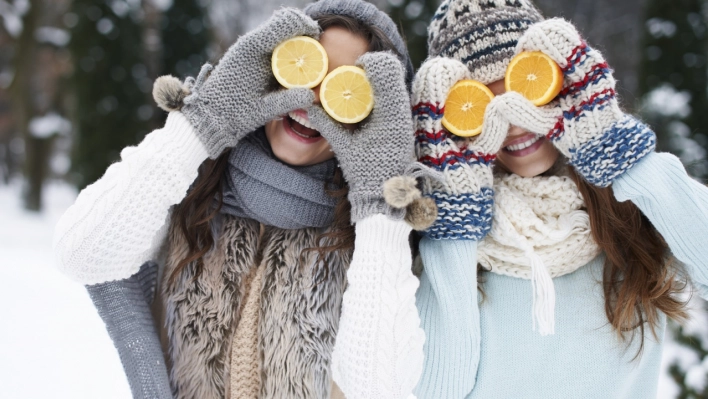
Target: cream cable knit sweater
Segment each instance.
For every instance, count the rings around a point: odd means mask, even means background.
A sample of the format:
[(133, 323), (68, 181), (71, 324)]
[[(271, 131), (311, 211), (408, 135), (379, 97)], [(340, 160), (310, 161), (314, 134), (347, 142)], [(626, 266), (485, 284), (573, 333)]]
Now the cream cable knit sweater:
[[(208, 158), (208, 153), (197, 137), (193, 128), (180, 112), (171, 112), (164, 128), (151, 132), (137, 147), (128, 147), (121, 152), (122, 160), (110, 166), (102, 178), (85, 188), (56, 225), (54, 247), (59, 269), (80, 284), (93, 284), (127, 278), (138, 271), (143, 262), (156, 258), (165, 239), (171, 207), (183, 199), (196, 176), (199, 165)], [(415, 292), (419, 283), (411, 271), (411, 257), (408, 242), (410, 228), (404, 221), (393, 221), (382, 215), (373, 215), (357, 223), (354, 256), (347, 275), (349, 285), (344, 295), (340, 326), (334, 350), (332, 364), (334, 379), (348, 399), (367, 398), (409, 398), (422, 372), (424, 335), (415, 305)]]

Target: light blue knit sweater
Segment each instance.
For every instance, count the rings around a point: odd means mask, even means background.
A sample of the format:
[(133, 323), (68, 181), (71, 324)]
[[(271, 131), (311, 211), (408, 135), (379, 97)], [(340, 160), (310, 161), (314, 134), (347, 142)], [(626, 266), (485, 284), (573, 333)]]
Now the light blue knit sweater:
[[(426, 335), (424, 372), (415, 392), (418, 398), (548, 399), (552, 398), (635, 399), (656, 398), (665, 322), (663, 315), (657, 341), (647, 332), (641, 357), (633, 361), (640, 341), (636, 338), (630, 347), (620, 341), (610, 327), (604, 309), (604, 298), (601, 285), (603, 260), (601, 256), (574, 272), (554, 279), (556, 294), (555, 335), (543, 336), (532, 330), (532, 294), (530, 281), (491, 273), (485, 273), (486, 300), (478, 304), (476, 241), (423, 239), (420, 248), (424, 269), (417, 297), (417, 304)], [(708, 292), (708, 188), (689, 178), (678, 159), (670, 154), (653, 153), (612, 184), (617, 201), (632, 200), (651, 221), (668, 243), (674, 255), (685, 264), (695, 286), (704, 298)]]

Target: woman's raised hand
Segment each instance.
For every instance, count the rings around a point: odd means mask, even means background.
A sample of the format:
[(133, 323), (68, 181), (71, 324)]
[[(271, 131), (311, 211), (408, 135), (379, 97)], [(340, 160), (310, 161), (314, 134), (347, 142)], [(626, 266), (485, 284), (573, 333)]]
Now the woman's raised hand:
[(313, 90), (302, 88), (286, 89), (269, 92), (272, 75), (270, 58), (275, 46), (290, 38), (303, 35), (317, 37), (321, 31), (317, 23), (298, 9), (285, 8), (275, 12), (271, 18), (259, 27), (243, 36), (230, 47), (214, 69), (206, 63), (195, 82), (187, 82), (191, 94), (185, 98), (182, 111), (196, 129), (197, 133), (209, 152), (210, 159), (218, 157), (224, 149), (234, 146), (246, 135), (269, 121), (295, 109), (309, 107), (314, 100)]
[(502, 118), (498, 102), (493, 100), (487, 108), (484, 125), (481, 135), (473, 138), (456, 137), (444, 129), (441, 122), (447, 96), (452, 86), (458, 81), (470, 78), (470, 73), (466, 66), (459, 61), (447, 58), (438, 57), (426, 60), (416, 75), (413, 86), (413, 109), (416, 132), (416, 152), (420, 162), (444, 175), (444, 180), (426, 179), (422, 192), (435, 200), (438, 210), (437, 219), (424, 234), (433, 239), (460, 239), (481, 240), (491, 228), (493, 204), (493, 185), (492, 164), (508, 132), (508, 121)]
[[(557, 102), (549, 108), (540, 108), (536, 113), (537, 117), (544, 112), (553, 111), (553, 107), (558, 108), (558, 118), (547, 132), (535, 132), (545, 134), (586, 180), (597, 186), (607, 186), (617, 177), (625, 172), (655, 148), (655, 135), (650, 129), (633, 117), (622, 112), (617, 102), (615, 88), (616, 83), (608, 66), (601, 53), (587, 46), (573, 25), (562, 19), (555, 18), (533, 24), (518, 41), (517, 53), (524, 51), (540, 51), (550, 56), (561, 68), (564, 74), (564, 85)], [(512, 123), (528, 130), (521, 120)], [(533, 110), (529, 108), (528, 115), (534, 114)], [(509, 106), (512, 111), (518, 108)]]
[(349, 185), (349, 200), (352, 205), (352, 222), (357, 222), (372, 214), (383, 213), (398, 219), (403, 218), (405, 210), (392, 208), (383, 199), (383, 184), (392, 177), (402, 175), (414, 161), (414, 137), (410, 109), (409, 95), (405, 83), (405, 70), (399, 59), (391, 53), (383, 52), (374, 52), (362, 55), (357, 61), (357, 65), (363, 68), (372, 86), (374, 97), (374, 107), (370, 115), (354, 130), (350, 130), (330, 118), (320, 106), (314, 106), (309, 109), (308, 114), (311, 123), (328, 141), (334, 151), (345, 178)]

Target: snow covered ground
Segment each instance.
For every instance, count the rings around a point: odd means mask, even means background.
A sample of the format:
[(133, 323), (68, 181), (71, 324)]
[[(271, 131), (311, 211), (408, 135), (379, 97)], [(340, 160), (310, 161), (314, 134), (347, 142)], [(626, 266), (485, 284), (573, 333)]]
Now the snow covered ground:
[(45, 213), (38, 215), (22, 211), (19, 198), (19, 183), (9, 187), (0, 185), (0, 395), (3, 399), (34, 399), (45, 398), (64, 399), (131, 398), (130, 391), (121, 367), (117, 352), (113, 347), (101, 320), (95, 311), (87, 294), (82, 286), (67, 279), (55, 269), (51, 249), (53, 227), (65, 208), (72, 204), (77, 192), (65, 185), (49, 185), (45, 192)]
[[(93, 399), (130, 398), (130, 392), (116, 352), (83, 287), (67, 279), (56, 271), (51, 250), (53, 227), (64, 210), (73, 203), (76, 191), (63, 183), (47, 185), (45, 192), (45, 211), (38, 215), (22, 210), (19, 199), (20, 185), (0, 186), (0, 305), (0, 397), (7, 399)], [(694, 366), (696, 379), (700, 382), (708, 365), (700, 365), (696, 356), (670, 341), (665, 346), (664, 367), (677, 356), (689, 366)], [(676, 397), (676, 386), (662, 373), (659, 385), (659, 399), (670, 399)], [(690, 327), (693, 331), (705, 329), (706, 319), (703, 313)]]

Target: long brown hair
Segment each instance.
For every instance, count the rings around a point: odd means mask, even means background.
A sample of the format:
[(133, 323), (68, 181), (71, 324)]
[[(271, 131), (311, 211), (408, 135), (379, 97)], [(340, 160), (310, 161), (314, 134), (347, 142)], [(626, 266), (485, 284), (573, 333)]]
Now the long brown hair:
[(668, 245), (656, 229), (632, 201), (618, 202), (615, 198), (611, 187), (602, 188), (591, 185), (578, 175), (572, 167), (568, 166), (569, 172), (584, 199), (589, 216), (593, 237), (606, 256), (603, 272), (603, 288), (605, 300), (605, 311), (610, 324), (621, 339), (631, 342), (638, 330), (641, 340), (637, 355), (642, 352), (646, 325), (648, 325), (652, 334), (656, 339), (660, 312), (675, 320), (681, 321), (687, 319), (686, 302), (679, 299), (679, 294), (687, 287), (687, 278), (679, 264), (671, 258)]
[[(228, 164), (229, 150), (214, 160), (207, 160), (200, 166), (199, 173), (188, 194), (173, 212), (173, 222), (186, 240), (188, 247), (187, 255), (177, 265), (169, 277), (168, 284), (172, 285), (185, 267), (194, 261), (195, 276), (199, 275), (203, 267), (203, 257), (215, 244), (215, 239), (212, 233), (211, 224), (223, 205), (223, 187), (222, 180)], [(343, 252), (352, 250), (354, 246), (355, 232), (351, 222), (351, 206), (347, 198), (349, 190), (341, 171), (338, 167), (330, 181), (325, 183), (325, 190), (332, 197), (338, 199), (334, 212), (334, 219), (327, 232), (320, 235), (317, 242), (322, 244), (315, 248), (307, 248), (306, 252), (312, 251), (317, 253), (317, 259), (324, 261), (332, 252)], [(365, 39), (369, 44), (368, 51), (391, 51), (400, 55), (389, 38), (380, 28), (366, 24), (354, 18), (341, 15), (326, 15), (315, 18), (322, 30), (335, 26), (341, 27)]]

